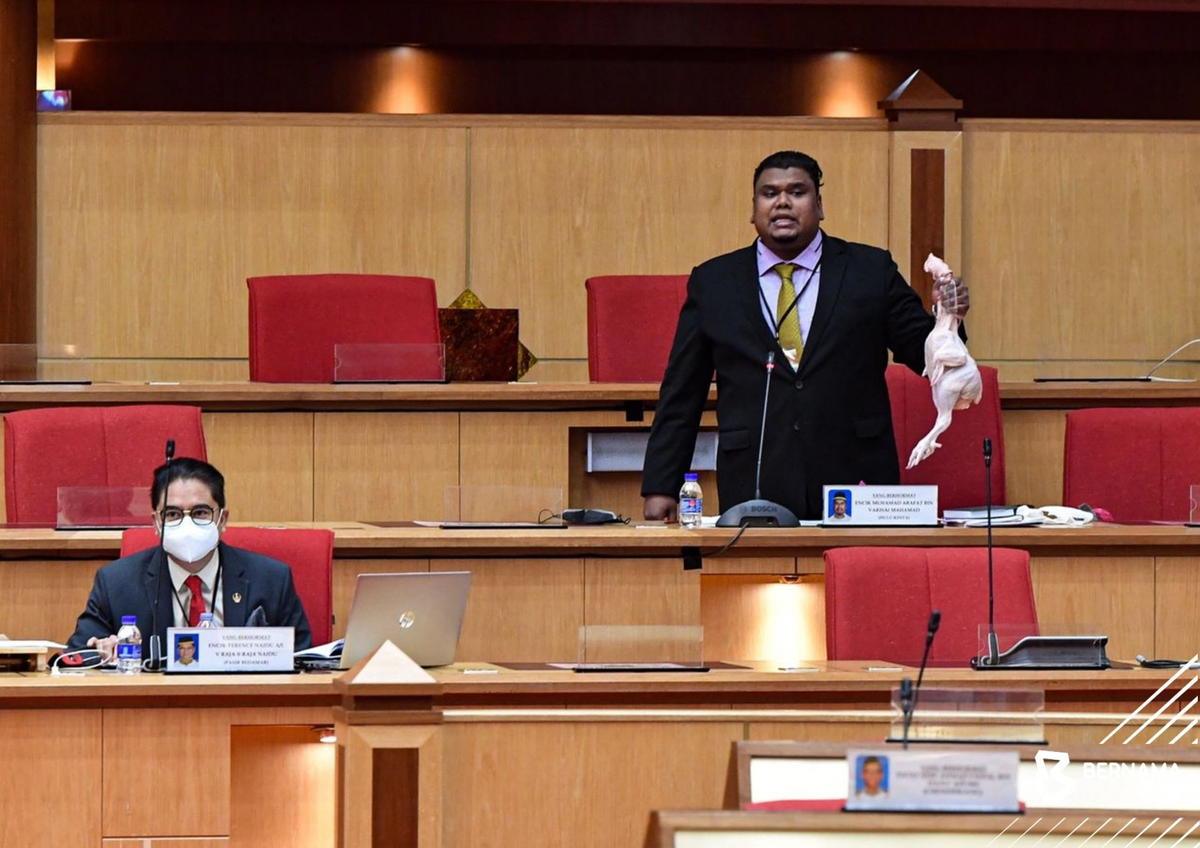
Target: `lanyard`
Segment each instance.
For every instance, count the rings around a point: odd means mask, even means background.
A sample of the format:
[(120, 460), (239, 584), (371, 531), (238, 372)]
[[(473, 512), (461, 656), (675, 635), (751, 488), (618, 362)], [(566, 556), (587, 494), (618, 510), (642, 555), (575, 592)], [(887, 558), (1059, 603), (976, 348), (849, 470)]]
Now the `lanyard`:
[[(215, 622), (215, 609), (219, 591), (223, 566), (223, 562), (219, 560), (216, 575), (214, 581), (212, 608), (206, 611), (213, 613)], [(172, 580), (172, 592), (178, 606), (181, 611), (185, 626), (191, 626), (186, 624), (189, 618), (188, 609), (184, 606), (180, 596)]]
[[(818, 259), (812, 270), (787, 308), (777, 321), (772, 322), (775, 337), (778, 342), (781, 327), (793, 310), (797, 308), (798, 302), (805, 292), (820, 268), (823, 257)], [(762, 304), (766, 307), (767, 315), (771, 315), (771, 310), (762, 288), (761, 279), (759, 285), (759, 293)]]

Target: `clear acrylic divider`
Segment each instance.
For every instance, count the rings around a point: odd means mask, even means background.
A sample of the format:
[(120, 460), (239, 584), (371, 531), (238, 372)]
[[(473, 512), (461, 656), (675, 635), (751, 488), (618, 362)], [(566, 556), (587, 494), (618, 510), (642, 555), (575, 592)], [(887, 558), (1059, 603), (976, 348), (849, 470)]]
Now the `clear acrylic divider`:
[(703, 666), (703, 627), (698, 625), (662, 625), (586, 625), (579, 628), (579, 662), (584, 663), (632, 663), (661, 665), (670, 664), (689, 666)]
[[(1046, 744), (1042, 717), (1046, 699), (1042, 690), (945, 688), (922, 685), (908, 733), (909, 741), (924, 742), (988, 743), (997, 742), (1016, 744)], [(890, 739), (897, 740), (903, 738), (903, 715), (899, 687), (893, 687), (891, 698), (893, 717), (890, 729)]]
[(562, 487), (480, 486), (449, 486), (444, 489), (444, 522), (449, 523), (499, 523), (545, 525), (561, 525), (564, 506), (564, 495)]
[(16, 344), (0, 344), (0, 383), (39, 383), (43, 382), (88, 383), (93, 379), (94, 365), (92, 361), (84, 358), (78, 345)]
[(341, 383), (368, 382), (446, 382), (445, 345), (439, 344), (352, 343), (334, 344), (334, 381)]
[(1189, 484), (1189, 513), (1188, 522), (1192, 524), (1200, 523), (1200, 484)]
[(138, 526), (151, 526), (153, 522), (149, 487), (74, 486), (57, 488), (57, 501), (56, 528), (63, 529), (105, 528), (122, 528)]

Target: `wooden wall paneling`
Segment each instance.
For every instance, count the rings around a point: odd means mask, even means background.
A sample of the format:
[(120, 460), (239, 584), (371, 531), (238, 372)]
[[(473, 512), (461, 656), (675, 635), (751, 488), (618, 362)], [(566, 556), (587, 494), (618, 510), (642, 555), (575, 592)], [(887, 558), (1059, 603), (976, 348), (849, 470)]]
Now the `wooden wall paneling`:
[(537, 382), (569, 382), (584, 383), (589, 382), (588, 364), (585, 351), (584, 358), (547, 360), (539, 360), (522, 380)]
[(1200, 268), (1200, 128), (1197, 124), (965, 121), (965, 273), (973, 283), (969, 328), (973, 355), (980, 359), (1157, 360), (1183, 341), (1200, 335), (1200, 308), (1192, 288)]
[(883, 245), (887, 237), (887, 136), (876, 122), (826, 122), (797, 119), (794, 126), (760, 130), (737, 126), (724, 129), (478, 127), (471, 130), (470, 274), (472, 287), (489, 306), (520, 308), (522, 338), (536, 355), (559, 359), (586, 359), (585, 279), (596, 274), (686, 273), (706, 258), (749, 244), (755, 236), (749, 222), (753, 169), (769, 152), (797, 148), (817, 157), (825, 173), (824, 206), (830, 233), (854, 240)]
[(944, 258), (955, 271), (968, 276), (969, 270), (962, 270), (963, 232), (962, 223), (964, 215), (963, 175), (964, 161), (962, 132), (913, 131), (890, 132), (890, 176), (888, 242), (873, 242), (879, 246), (887, 246), (910, 283), (920, 291), (923, 282), (912, 269), (910, 259), (914, 249), (912, 238), (914, 232), (925, 229), (928, 222), (913, 222), (913, 162), (914, 152), (920, 157), (930, 155), (918, 151), (941, 151), (943, 162), (943, 231)]
[(777, 667), (796, 667), (808, 660), (824, 660), (826, 656), (824, 603), (825, 585), (821, 578), (787, 582), (774, 575), (706, 575), (701, 580), (701, 620), (704, 627), (705, 657), (714, 660), (751, 660), (771, 662)]
[(236, 726), (231, 729), (230, 808), (230, 848), (258, 848), (269, 845), (285, 845), (291, 848), (326, 848), (335, 844), (334, 811), (336, 794), (335, 745), (322, 744), (310, 726), (265, 727), (261, 726)]
[(1166, 557), (1160, 556), (1155, 559), (1155, 590), (1154, 623), (1155, 635), (1153, 657), (1187, 659), (1200, 651), (1200, 622), (1195, 613), (1200, 607), (1200, 557)]
[(37, 154), (35, 105), (37, 50), (37, 0), (11, 0), (0, 5), (0, 56), (3, 60), (3, 71), (0, 75), (0, 343), (28, 344), (37, 341), (37, 264), (38, 234), (36, 220), (38, 197), (36, 177)]
[[(39, 126), (39, 231), (44, 249), (39, 270), (40, 340), (50, 344), (75, 344), (92, 357), (244, 357), (247, 352), (247, 277), (265, 274), (333, 272), (402, 273), (434, 277), (443, 303), (465, 288), (466, 132), (463, 128), (337, 121), (336, 117), (284, 122), (207, 116), (160, 121), (132, 114), (126, 122), (79, 118)], [(96, 292), (120, 308), (96, 310)]]
[(147, 779), (147, 763), (171, 764), (167, 767), (152, 769), (154, 792), (105, 793), (103, 799), (103, 835), (110, 837), (151, 836), (228, 836), (230, 831), (230, 710), (213, 708), (166, 710), (120, 708), (103, 710), (103, 786), (144, 786)]
[(1155, 559), (1147, 556), (1114, 557), (1105, 559), (1101, 568), (1093, 557), (1059, 557), (1035, 556), (1031, 567), (1037, 613), (1041, 631), (1048, 635), (1067, 633), (1097, 632), (1109, 635), (1108, 653), (1111, 658), (1125, 659), (1155, 651), (1156, 621)]
[(584, 564), (582, 559), (439, 559), (430, 561), (432, 571), (466, 570), (472, 572), (472, 584), (457, 653), (458, 661), (576, 661), (580, 659), (579, 634), (584, 622)]
[(314, 521), (314, 412), (219, 413), (209, 412), (202, 416), (209, 459), (226, 477), (227, 499), (232, 521)]
[(681, 559), (619, 558), (587, 558), (585, 562), (585, 621), (588, 627), (586, 661), (651, 661), (660, 660), (693, 661), (710, 656), (705, 634), (701, 633), (701, 583), (699, 570), (684, 571)]
[(49, 639), (64, 642), (74, 631), (78, 616), (83, 611), (97, 570), (107, 562), (99, 561), (46, 560), (2, 560), (0, 564), (0, 632), (14, 639)]
[[(445, 802), (456, 814), (446, 817), (444, 848), (472, 848), (483, 845), (520, 845), (524, 848), (561, 848), (561, 834), (571, 833), (573, 848), (606, 848), (641, 845), (651, 809), (720, 808), (732, 742), (743, 737), (740, 722), (678, 722), (641, 723), (454, 723), (445, 725)], [(504, 769), (505, 780), (495, 780), (495, 769)]]
[[(99, 710), (0, 709), (0, 785), (0, 845), (24, 848), (62, 848), (66, 846), (98, 846), (101, 838), (101, 796), (92, 790), (101, 785), (101, 718)], [(70, 809), (57, 814), (37, 815), (40, 803), (53, 798), (70, 799)], [(138, 782), (135, 786), (144, 785), (144, 777)]]
[(332, 639), (343, 638), (355, 589), (357, 574), (377, 573), (424, 572), (430, 571), (430, 561), (426, 559), (353, 559), (335, 558), (333, 565), (333, 580), (332, 589), (334, 621)]
[(915, 149), (910, 152), (911, 159), (910, 168), (911, 178), (910, 193), (911, 225), (908, 279), (911, 285), (918, 290), (927, 308), (932, 304), (932, 279), (923, 269), (928, 254), (945, 257), (945, 202), (946, 160), (945, 151), (940, 149)]
[[(537, 511), (561, 490), (561, 506), (584, 505), (570, 502), (572, 494), (570, 482), (573, 468), (583, 469), (580, 451), (586, 450), (586, 442), (571, 439), (572, 431), (594, 428), (626, 427), (623, 414), (606, 412), (463, 412), (461, 416), (461, 483), (466, 498), (476, 487), (483, 487), (483, 495), (496, 501), (491, 507), (508, 511), (503, 520), (537, 520)], [(482, 520), (489, 516), (477, 514), (470, 520)]]
[[(568, 472), (569, 490), (568, 505), (574, 507), (596, 507), (615, 511), (637, 523), (643, 515), (643, 499), (641, 495), (641, 472), (587, 472), (587, 443), (589, 433), (597, 431), (639, 431), (648, 435), (653, 419), (653, 412), (647, 411), (644, 422), (627, 422), (623, 413), (612, 413), (607, 416), (608, 426), (572, 426), (569, 431), (569, 459)], [(700, 471), (700, 482), (705, 497), (704, 512), (709, 515), (720, 514), (715, 471)], [(701, 416), (701, 430), (717, 431), (717, 422), (715, 412), (708, 411)]]
[(383, 520), (444, 519), (445, 488), (459, 483), (459, 415), (455, 413), (376, 413), (319, 413), (315, 414), (314, 447), (314, 519), (319, 520)]
[(39, 360), (39, 373), (42, 380), (81, 380), (127, 382), (244, 382), (249, 380), (248, 362), (245, 358), (223, 359), (175, 359), (169, 358), (103, 359), (91, 358), (83, 354), (81, 358), (45, 357)]
[(1065, 436), (1065, 412), (1061, 410), (1006, 410), (1003, 414), (1006, 492), (1010, 503), (1027, 503), (1037, 505), (1060, 504), (1063, 497), (1063, 467)]

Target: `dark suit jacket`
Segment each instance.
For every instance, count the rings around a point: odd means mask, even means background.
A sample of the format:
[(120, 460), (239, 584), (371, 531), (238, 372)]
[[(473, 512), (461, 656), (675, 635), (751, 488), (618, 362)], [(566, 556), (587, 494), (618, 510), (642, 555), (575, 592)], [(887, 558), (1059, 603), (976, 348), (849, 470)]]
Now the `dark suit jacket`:
[[(173, 625), (173, 589), (163, 552), (158, 546), (116, 560), (98, 571), (84, 611), (78, 619), (75, 631), (68, 641), (70, 649), (84, 648), (90, 637), (102, 638), (117, 633), (122, 615), (135, 615), (146, 646), (156, 621), (158, 633), (164, 646), (166, 629)], [(297, 651), (311, 646), (311, 632), (303, 609), (294, 587), (291, 571), (286, 564), (262, 555), (221, 543), (219, 549), (224, 621), (225, 626), (244, 626), (255, 609), (261, 607), (269, 626), (290, 626), (295, 628), (295, 644)], [(156, 608), (154, 595), (156, 586), (158, 593)]]
[(823, 484), (898, 483), (899, 473), (885, 375), (889, 347), (897, 359), (920, 373), (924, 366), (924, 340), (935, 324), (886, 251), (824, 235), (818, 295), (813, 319), (798, 370), (792, 369), (762, 316), (755, 245), (706, 261), (692, 272), (655, 414), (645, 462), (642, 494), (677, 495), (689, 463), (714, 368), (717, 374), (719, 435), (718, 494), (722, 510), (754, 496), (755, 463), (766, 378), (765, 363), (768, 351), (776, 352), (763, 449), (761, 495), (791, 508), (801, 518), (819, 517)]

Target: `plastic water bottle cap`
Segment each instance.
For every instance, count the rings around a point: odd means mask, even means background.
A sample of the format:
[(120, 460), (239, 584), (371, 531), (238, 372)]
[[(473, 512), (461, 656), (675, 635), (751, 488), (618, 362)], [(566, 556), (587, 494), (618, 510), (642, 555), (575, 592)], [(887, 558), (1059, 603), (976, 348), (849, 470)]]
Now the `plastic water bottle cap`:
[(698, 473), (685, 473), (685, 482), (694, 482), (698, 481)]
[(132, 615), (123, 615), (120, 622), (124, 625), (128, 624), (131, 625), (136, 625), (136, 616)]

